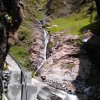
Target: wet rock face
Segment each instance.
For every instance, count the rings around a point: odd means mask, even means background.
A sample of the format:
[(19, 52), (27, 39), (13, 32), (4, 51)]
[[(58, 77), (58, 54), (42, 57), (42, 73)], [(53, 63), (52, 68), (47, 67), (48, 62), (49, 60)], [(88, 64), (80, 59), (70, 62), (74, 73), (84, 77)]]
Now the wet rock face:
[(36, 66), (37, 66), (39, 62), (39, 58), (41, 57), (39, 57), (41, 49), (45, 48), (44, 47), (44, 41), (43, 43), (44, 40), (43, 35), (43, 31), (41, 27), (40, 28), (38, 24), (37, 26), (34, 26), (33, 37), (33, 43), (32, 43), (30, 48), (29, 51), (31, 53), (30, 60), (32, 66), (35, 66), (32, 68), (36, 70)]

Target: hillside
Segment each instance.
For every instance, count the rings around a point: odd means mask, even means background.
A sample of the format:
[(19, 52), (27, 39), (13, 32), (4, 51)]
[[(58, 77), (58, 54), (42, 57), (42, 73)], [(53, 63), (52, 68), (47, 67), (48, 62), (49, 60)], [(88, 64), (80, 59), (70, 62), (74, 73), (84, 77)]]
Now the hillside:
[[(26, 0), (24, 1), (25, 7), (25, 13), (26, 17), (23, 22), (18, 31), (18, 37), (19, 37), (15, 43), (13, 45), (10, 50), (10, 52), (18, 61), (23, 67), (25, 67), (33, 72), (33, 76), (38, 75), (38, 76), (34, 77), (49, 85), (57, 89), (60, 89), (76, 95), (80, 98), (82, 98), (79, 100), (84, 100), (84, 96), (86, 100), (100, 100), (100, 95), (99, 97), (100, 91), (100, 72), (99, 74), (100, 66), (100, 61), (99, 63), (100, 55), (100, 36), (99, 38), (100, 32), (100, 27), (99, 29), (100, 23), (99, 17), (100, 15), (100, 1), (98, 0), (93, 1), (91, 0)], [(91, 91), (92, 88), (92, 93)]]
[(29, 65), (30, 67), (29, 59), (29, 55), (30, 55), (28, 51), (28, 50), (30, 47), (29, 43), (30, 45), (32, 41), (32, 33), (33, 29), (32, 27), (34, 26), (32, 26), (35, 19), (42, 19), (42, 15), (43, 16), (41, 12), (39, 12), (39, 9), (42, 9), (42, 7), (45, 3), (46, 0), (38, 1), (40, 0), (25, 0), (24, 3), (24, 7), (25, 7), (24, 11), (25, 15), (25, 19), (24, 19), (22, 24), (19, 29), (17, 33), (18, 37), (16, 42), (16, 40), (10, 40), (12, 41), (12, 45), (10, 51), (11, 54), (18, 60), (21, 65), (27, 68), (28, 68)]
[[(44, 14), (42, 13), (46, 13), (49, 16), (54, 18), (55, 17), (61, 17), (56, 19), (49, 23), (49, 26), (52, 28), (47, 27), (48, 31), (52, 32), (51, 33), (51, 34), (58, 31), (67, 31), (65, 32), (66, 34), (68, 30), (69, 33), (76, 34), (80, 34), (81, 28), (86, 27), (84, 26), (90, 25), (88, 24), (92, 22), (90, 21), (94, 21), (95, 13), (95, 8), (92, 9), (94, 9), (91, 13), (91, 8), (92, 6), (96, 7), (90, 2), (79, 2), (77, 7), (76, 0), (72, 1), (68, 0), (67, 1), (65, 0), (61, 1), (61, 0), (56, 1), (56, 0), (37, 0), (26, 0), (24, 1), (25, 7), (25, 15), (26, 17), (23, 22), (18, 31), (19, 35), (18, 33), (19, 40), (18, 38), (17, 44), (16, 42), (12, 47), (11, 46), (10, 53), (15, 56), (22, 65), (27, 67), (30, 66), (29, 59), (29, 54), (28, 50), (32, 41), (32, 31), (33, 31), (32, 27), (33, 21), (36, 19), (40, 20), (43, 19)], [(52, 27), (55, 23), (58, 26), (56, 27)], [(44, 12), (42, 12), (42, 8), (44, 8)], [(78, 25), (79, 22), (82, 25)], [(76, 8), (79, 7), (78, 9)], [(92, 16), (92, 20), (91, 18)], [(68, 16), (70, 17), (67, 17)], [(64, 17), (66, 18), (63, 18)], [(66, 22), (68, 23), (65, 23)]]
[[(32, 30), (33, 32), (32, 26), (35, 19), (38, 20), (36, 19), (40, 20), (43, 19), (45, 13), (48, 17), (52, 18), (51, 19), (51, 23), (50, 21), (48, 24), (47, 30), (50, 31), (51, 34), (59, 31), (61, 32), (62, 30), (65, 34), (69, 33), (74, 34), (80, 34), (86, 30), (91, 30), (95, 31), (95, 30), (99, 32), (98, 22), (95, 21), (96, 13), (95, 7), (95, 3), (92, 3), (91, 0), (83, 0), (79, 1), (75, 0), (47, 0), (26, 0), (24, 1), (25, 9), (25, 15), (26, 17), (23, 22), (18, 31), (19, 34), (18, 35), (19, 38), (17, 42), (11, 47), (10, 52), (11, 54), (15, 56), (22, 65), (28, 67), (26, 66), (30, 66), (29, 59), (30, 58), (28, 58), (30, 54), (29, 54), (28, 50), (32, 41)], [(54, 24), (54, 26), (56, 25), (58, 27), (53, 27)]]
[(47, 4), (46, 5), (46, 14), (53, 17), (54, 16), (55, 17), (59, 17), (68, 16), (72, 14), (72, 13), (76, 13), (80, 12), (81, 9), (85, 4), (93, 2), (90, 0), (48, 0)]

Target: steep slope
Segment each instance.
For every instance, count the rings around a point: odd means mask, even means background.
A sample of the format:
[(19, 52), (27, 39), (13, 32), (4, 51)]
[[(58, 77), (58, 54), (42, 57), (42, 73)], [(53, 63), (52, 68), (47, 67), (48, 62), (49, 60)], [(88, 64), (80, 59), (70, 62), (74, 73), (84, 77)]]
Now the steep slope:
[(93, 2), (90, 0), (48, 0), (48, 1), (46, 5), (46, 14), (50, 16), (60, 17), (65, 16), (67, 16), (74, 12), (75, 14), (75, 12), (79, 12), (81, 7), (85, 4), (88, 3)]
[(70, 1), (66, 0), (62, 0), (64, 1), (60, 0), (48, 0), (47, 4), (46, 5), (46, 10), (47, 8), (46, 14), (48, 15), (61, 16), (65, 15), (69, 15), (69, 14), (71, 11), (70, 12), (71, 6), (68, 2)]
[(33, 21), (36, 19), (42, 19), (42, 15), (39, 11), (39, 9), (42, 9), (43, 4), (47, 1), (45, 0), (40, 1), (42, 0), (24, 0), (24, 4), (25, 8), (24, 13), (25, 11), (25, 19), (24, 19), (22, 24), (19, 29), (17, 33), (16, 31), (16, 35), (15, 35), (17, 39), (11, 39), (12, 45), (10, 51), (11, 54), (17, 59), (20, 64), (27, 68), (29, 68), (30, 65), (29, 60), (29, 56), (28, 47), (29, 49), (32, 41), (32, 35), (33, 27), (32, 29)]

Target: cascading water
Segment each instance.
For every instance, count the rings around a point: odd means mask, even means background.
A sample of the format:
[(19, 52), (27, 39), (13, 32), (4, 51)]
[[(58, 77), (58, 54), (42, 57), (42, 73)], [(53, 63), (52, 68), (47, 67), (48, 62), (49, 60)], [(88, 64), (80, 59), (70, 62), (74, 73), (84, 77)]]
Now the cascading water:
[(35, 74), (40, 70), (46, 60), (46, 51), (49, 38), (48, 32), (44, 29), (43, 30), (43, 35), (44, 33), (43, 37), (43, 41), (44, 47), (40, 52), (39, 58), (39, 62), (37, 66), (37, 70), (36, 70)]
[[(44, 48), (40, 51), (39, 60), (37, 67), (37, 69), (35, 73), (36, 74), (41, 68), (45, 62), (46, 60), (46, 59), (47, 45), (49, 41), (49, 35), (47, 31), (43, 28), (43, 40)], [(68, 98), (66, 99), (69, 100), (79, 100), (77, 96), (72, 94), (66, 93), (65, 93)], [(43, 20), (41, 22), (42, 26), (45, 26), (46, 22), (47, 21)]]

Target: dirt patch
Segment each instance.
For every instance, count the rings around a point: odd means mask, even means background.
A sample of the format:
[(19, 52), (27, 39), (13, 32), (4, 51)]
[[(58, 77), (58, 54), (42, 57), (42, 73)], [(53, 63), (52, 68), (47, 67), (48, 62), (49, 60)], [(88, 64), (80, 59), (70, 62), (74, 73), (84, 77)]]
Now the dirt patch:
[[(90, 75), (91, 63), (89, 59), (85, 50), (78, 45), (76, 41), (80, 40), (78, 36), (68, 35), (63, 35), (59, 33), (55, 33), (57, 34), (51, 36), (50, 39), (50, 43), (55, 45), (51, 46), (53, 47), (48, 47), (48, 53), (46, 54), (49, 54), (47, 59), (40, 72), (40, 76), (39, 79), (43, 81), (49, 85), (54, 87), (58, 89), (59, 89), (73, 93), (83, 93), (85, 88), (86, 88), (86, 81), (89, 77)], [(55, 41), (56, 38), (56, 43)]]

